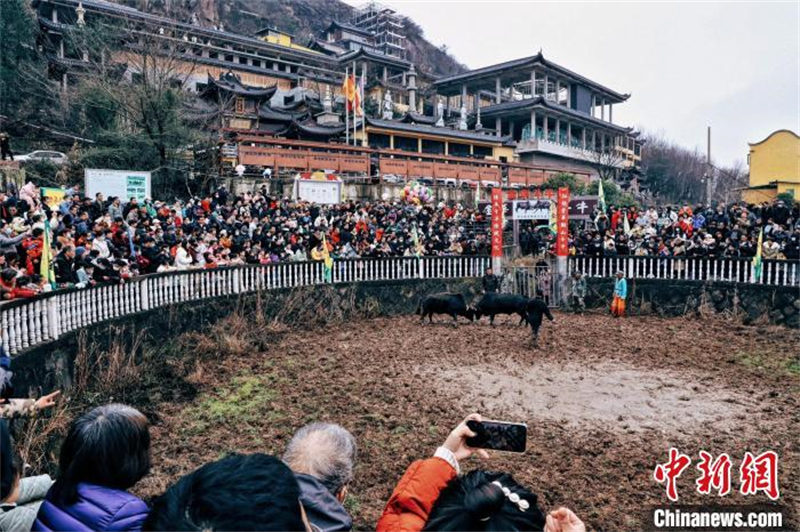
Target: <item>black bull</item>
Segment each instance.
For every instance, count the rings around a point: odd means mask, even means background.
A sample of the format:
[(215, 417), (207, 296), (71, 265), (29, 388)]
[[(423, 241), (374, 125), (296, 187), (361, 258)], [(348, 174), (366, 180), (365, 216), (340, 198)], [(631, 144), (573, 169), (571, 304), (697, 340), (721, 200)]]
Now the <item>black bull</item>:
[(473, 321), (475, 310), (467, 304), (466, 299), (462, 294), (452, 293), (439, 293), (424, 297), (419, 306), (418, 312), (421, 316), (420, 320), (423, 321), (426, 315), (432, 324), (432, 314), (446, 314), (452, 317), (456, 325), (458, 316), (463, 316)]
[(499, 314), (516, 314), (520, 316), (520, 325), (526, 321), (527, 313), (527, 307), (529, 299), (523, 296), (514, 294), (492, 293), (486, 293), (477, 304), (475, 310), (475, 316), (478, 320), (483, 316), (489, 316), (492, 326), (495, 316)]

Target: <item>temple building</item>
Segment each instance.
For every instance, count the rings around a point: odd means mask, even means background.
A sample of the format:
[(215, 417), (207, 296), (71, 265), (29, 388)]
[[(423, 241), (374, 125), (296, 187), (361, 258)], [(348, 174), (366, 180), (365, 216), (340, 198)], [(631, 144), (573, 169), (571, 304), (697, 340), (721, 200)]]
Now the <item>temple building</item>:
[[(160, 17), (102, 0), (33, 0), (43, 35), (42, 43), (51, 62), (51, 75), (66, 87), (89, 66), (87, 56), (69, 44), (68, 34), (78, 26), (98, 23), (113, 24), (125, 30), (119, 53), (111, 59), (121, 65), (129, 79), (137, 75), (135, 63), (129, 59), (150, 40), (158, 48), (177, 55), (182, 87), (199, 95), (191, 112), (207, 126), (217, 129), (229, 141), (225, 156), (248, 166), (275, 164), (278, 172), (289, 162), (288, 171), (331, 162), (331, 168), (364, 169), (375, 174), (415, 175), (454, 183), (479, 181), (513, 187), (537, 186), (559, 172), (571, 172), (587, 182), (609, 168), (631, 183), (641, 160), (642, 141), (633, 129), (613, 122), (613, 110), (629, 97), (546, 59), (542, 53), (453, 75), (436, 78), (406, 59), (401, 19), (392, 10), (371, 2), (357, 11), (351, 22), (332, 21), (323, 32), (302, 43), (281, 28), (267, 27), (251, 36)], [(346, 71), (365, 79), (365, 116), (358, 119), (356, 129), (346, 117), (341, 88)], [(286, 156), (285, 150), (305, 150), (306, 155)]]
[(641, 159), (641, 142), (632, 128), (615, 124), (613, 120), (613, 107), (629, 99), (629, 94), (622, 94), (548, 60), (540, 53), (533, 56), (502, 63), (439, 79), (433, 83), (433, 90), (445, 100), (448, 111), (453, 107), (466, 109), (475, 128), (494, 130), (496, 137), (506, 136), (513, 140), (515, 160), (532, 163), (559, 162), (567, 169), (591, 170), (599, 165), (613, 166), (622, 169), (637, 166)]

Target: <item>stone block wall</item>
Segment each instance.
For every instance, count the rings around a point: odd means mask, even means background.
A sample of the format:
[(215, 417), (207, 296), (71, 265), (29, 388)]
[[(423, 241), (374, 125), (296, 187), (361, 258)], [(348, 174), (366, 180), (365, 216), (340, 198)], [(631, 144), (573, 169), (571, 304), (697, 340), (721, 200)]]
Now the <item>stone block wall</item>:
[[(800, 288), (762, 285), (750, 285), (720, 282), (678, 281), (647, 279), (628, 279), (628, 311), (630, 315), (649, 314), (670, 317), (708, 313), (722, 314), (738, 318), (745, 324), (769, 323), (800, 329)], [(587, 294), (586, 303), (588, 308), (598, 308), (610, 305), (614, 283), (612, 279), (587, 279)]]

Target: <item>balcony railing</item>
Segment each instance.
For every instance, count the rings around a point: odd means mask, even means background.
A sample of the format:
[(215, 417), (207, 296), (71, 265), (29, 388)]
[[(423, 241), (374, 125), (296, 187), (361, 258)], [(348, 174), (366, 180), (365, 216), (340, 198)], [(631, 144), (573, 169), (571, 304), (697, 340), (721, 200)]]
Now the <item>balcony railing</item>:
[(55, 340), (67, 333), (105, 321), (178, 303), (254, 292), (262, 290), (282, 289), (334, 283), (377, 282), (416, 279), (444, 279), (480, 277), (491, 262), (488, 256), (453, 256), (449, 257), (409, 257), (336, 260), (328, 279), (322, 262), (296, 262), (163, 273), (135, 278), (124, 284), (101, 286), (81, 290), (73, 289), (50, 292), (34, 298), (13, 300), (0, 305), (0, 332), (6, 353), (14, 354)]

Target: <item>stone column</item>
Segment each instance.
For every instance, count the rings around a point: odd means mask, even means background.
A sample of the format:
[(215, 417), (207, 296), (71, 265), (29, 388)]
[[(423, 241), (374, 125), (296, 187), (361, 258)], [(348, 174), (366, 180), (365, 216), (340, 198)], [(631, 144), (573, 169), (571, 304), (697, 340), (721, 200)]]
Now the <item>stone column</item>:
[(385, 85), (387, 83), (388, 79), (388, 71), (386, 66), (383, 66), (382, 71), (382, 81)]
[(613, 104), (609, 103), (609, 122), (613, 123)]
[(496, 136), (498, 137), (502, 136), (502, 125), (500, 117), (496, 117)]
[(544, 86), (543, 95), (545, 100), (549, 100), (549, 92), (548, 94), (549, 88), (549, 77), (546, 73), (544, 76)]
[(544, 140), (547, 141), (549, 140), (549, 117), (545, 114), (543, 117), (543, 128)]
[(555, 132), (556, 142), (559, 143), (561, 142), (561, 138), (560, 134), (561, 132), (561, 128), (560, 119), (556, 118), (556, 125)]
[(594, 151), (595, 151), (597, 143), (596, 142), (596, 132), (594, 129), (592, 132), (592, 137), (591, 150)]
[(572, 134), (571, 127), (571, 123), (569, 122), (567, 122), (567, 142), (568, 146), (571, 146)]
[(586, 147), (586, 130), (585, 125), (582, 129), (582, 147), (585, 151)]
[(462, 84), (461, 89), (461, 106), (462, 106), (466, 107), (467, 103), (467, 88), (466, 84)]
[(605, 99), (601, 99), (600, 101), (601, 111), (601, 120), (605, 120)]
[(536, 73), (535, 69), (532, 69), (531, 74), (531, 97), (534, 98), (536, 97)]
[(566, 99), (567, 97), (566, 105), (569, 109), (572, 107), (571, 102), (571, 86), (568, 82), (565, 86), (566, 88)]
[(535, 139), (536, 137), (536, 112), (535, 110), (531, 110), (530, 115), (530, 122), (531, 140)]
[(495, 78), (495, 103), (499, 104), (500, 102), (501, 104), (501, 81), (499, 76)]

